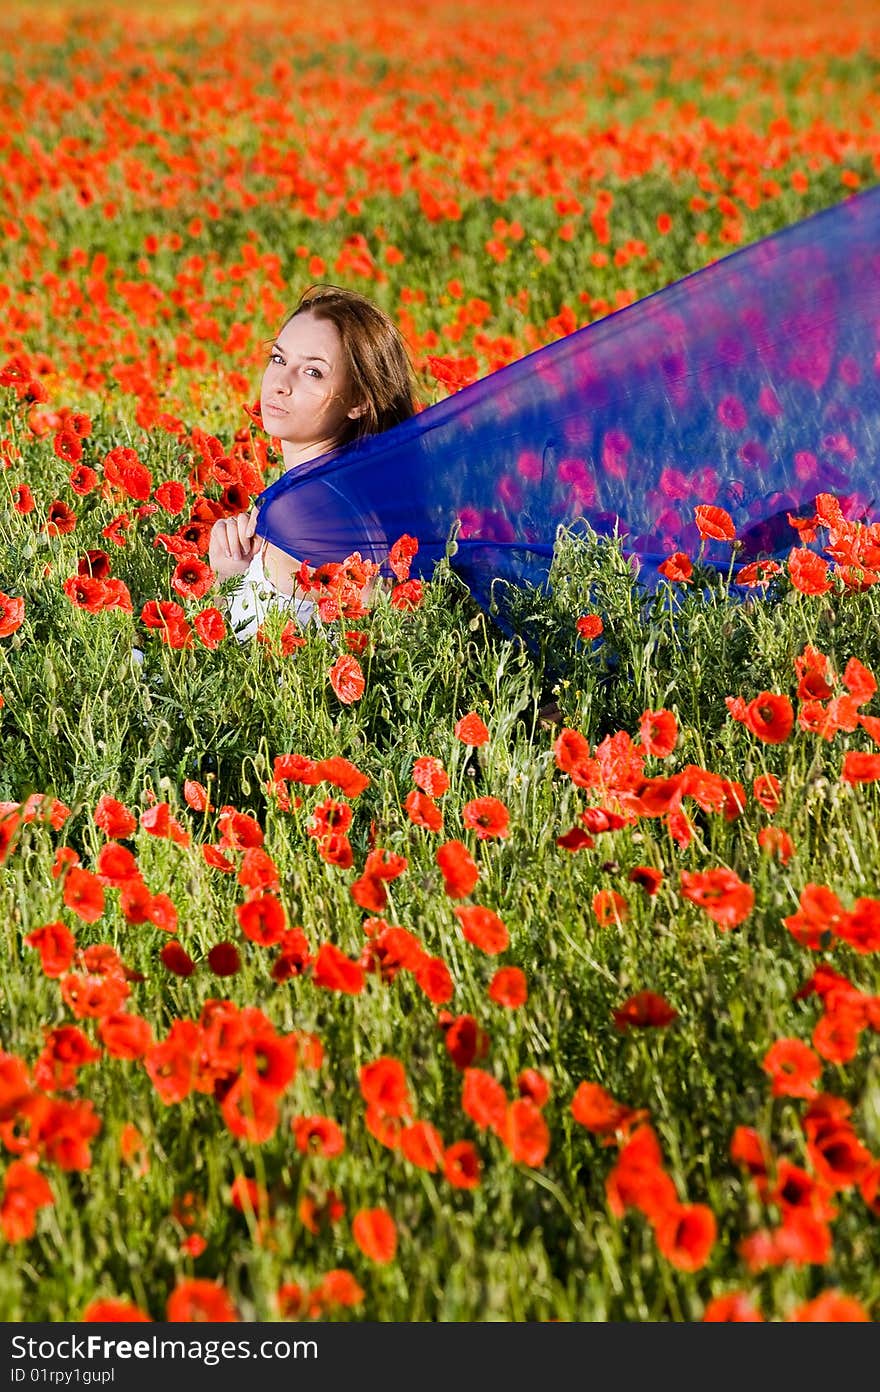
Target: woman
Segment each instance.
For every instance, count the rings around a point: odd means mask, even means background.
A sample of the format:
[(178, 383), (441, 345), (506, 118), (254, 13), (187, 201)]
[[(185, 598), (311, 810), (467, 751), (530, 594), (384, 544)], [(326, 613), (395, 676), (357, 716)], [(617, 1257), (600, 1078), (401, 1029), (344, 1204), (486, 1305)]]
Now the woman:
[[(272, 346), (262, 381), (260, 403), (264, 429), (280, 441), (287, 472), (366, 435), (379, 433), (415, 414), (413, 371), (399, 330), (385, 313), (363, 295), (332, 285), (313, 285), (306, 290)], [(229, 597), (229, 622), (240, 642), (253, 637), (271, 605), (287, 608), (301, 624), (309, 621), (315, 606), (296, 586), (295, 577), (301, 561), (255, 534), (258, 506), (217, 521), (211, 529), (208, 560), (219, 582), (240, 575), (241, 583)]]

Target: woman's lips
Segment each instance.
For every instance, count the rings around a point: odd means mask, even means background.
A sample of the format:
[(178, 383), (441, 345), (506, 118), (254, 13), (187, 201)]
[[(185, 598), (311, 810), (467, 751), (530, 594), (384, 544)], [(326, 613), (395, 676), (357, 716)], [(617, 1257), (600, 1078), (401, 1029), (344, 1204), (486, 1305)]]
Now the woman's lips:
[(263, 409), (266, 414), (279, 416), (288, 414), (286, 409), (272, 402), (268, 402)]

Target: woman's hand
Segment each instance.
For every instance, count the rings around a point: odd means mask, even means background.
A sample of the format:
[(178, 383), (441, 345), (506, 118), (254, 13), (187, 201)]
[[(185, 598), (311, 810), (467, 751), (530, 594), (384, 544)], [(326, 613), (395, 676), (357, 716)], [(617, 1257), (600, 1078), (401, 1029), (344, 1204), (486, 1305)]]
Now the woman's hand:
[(254, 536), (257, 518), (257, 508), (253, 507), (250, 511), (219, 519), (212, 526), (209, 541), (209, 564), (216, 574), (218, 581), (245, 574), (253, 557), (262, 545), (262, 539)]

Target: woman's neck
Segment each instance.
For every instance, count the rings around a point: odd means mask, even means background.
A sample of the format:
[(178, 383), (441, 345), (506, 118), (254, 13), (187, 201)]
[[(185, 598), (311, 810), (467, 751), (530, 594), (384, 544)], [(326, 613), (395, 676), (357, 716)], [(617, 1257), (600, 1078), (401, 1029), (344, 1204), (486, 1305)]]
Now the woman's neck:
[(282, 456), (286, 471), (296, 468), (331, 451), (337, 447), (338, 441), (328, 440), (301, 445), (297, 445), (287, 441), (282, 441)]

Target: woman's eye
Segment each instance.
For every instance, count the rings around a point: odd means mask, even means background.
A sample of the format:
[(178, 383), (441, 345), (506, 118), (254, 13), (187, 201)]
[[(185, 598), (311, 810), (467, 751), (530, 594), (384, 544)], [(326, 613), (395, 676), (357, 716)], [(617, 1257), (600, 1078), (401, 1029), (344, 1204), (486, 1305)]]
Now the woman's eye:
[(284, 365), (284, 360), (282, 355), (276, 351), (272, 351), (269, 356), (270, 362), (281, 365)]
[(323, 378), (323, 373), (318, 369), (314, 367), (310, 367), (306, 369), (306, 373), (311, 373), (320, 380)]

